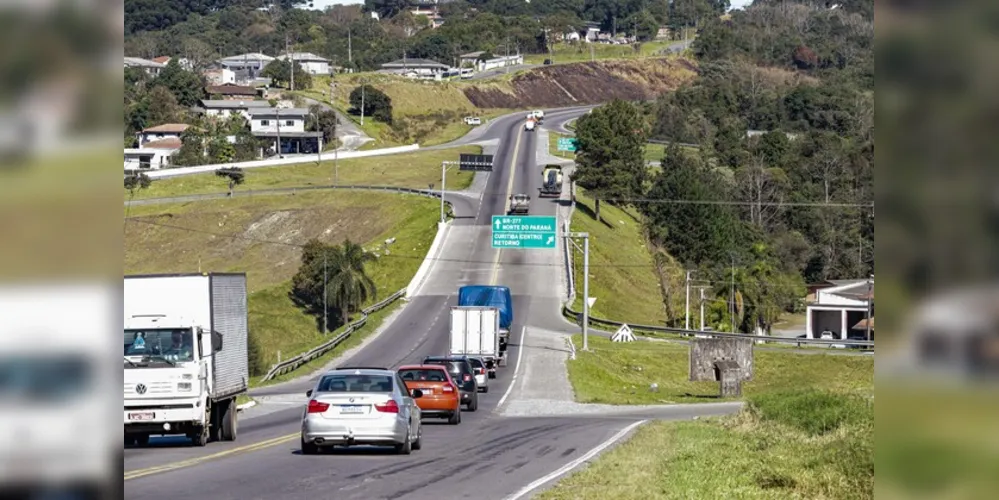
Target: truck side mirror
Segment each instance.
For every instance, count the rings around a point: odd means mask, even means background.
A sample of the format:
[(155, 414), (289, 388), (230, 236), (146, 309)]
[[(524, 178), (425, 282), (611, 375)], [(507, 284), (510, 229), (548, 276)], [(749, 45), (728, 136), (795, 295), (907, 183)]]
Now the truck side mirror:
[(222, 334), (217, 331), (211, 331), (212, 338), (213, 352), (217, 352), (223, 350), (223, 338)]

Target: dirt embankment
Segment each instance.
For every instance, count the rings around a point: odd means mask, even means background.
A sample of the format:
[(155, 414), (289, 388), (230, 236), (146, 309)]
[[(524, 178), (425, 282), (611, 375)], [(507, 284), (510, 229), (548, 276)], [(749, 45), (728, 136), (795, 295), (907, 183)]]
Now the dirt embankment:
[(696, 76), (696, 67), (690, 61), (683, 59), (650, 58), (641, 60), (601, 61), (549, 66), (535, 69), (514, 77), (507, 88), (485, 85), (470, 87), (463, 90), (467, 98), (478, 108), (563, 107), (607, 102), (617, 98), (628, 100), (647, 100), (654, 99), (664, 92), (673, 90)]

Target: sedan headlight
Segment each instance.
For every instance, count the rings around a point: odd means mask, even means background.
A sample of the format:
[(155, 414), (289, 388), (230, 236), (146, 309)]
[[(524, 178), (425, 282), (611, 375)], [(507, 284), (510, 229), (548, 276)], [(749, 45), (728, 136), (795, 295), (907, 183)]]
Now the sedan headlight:
[(179, 382), (177, 386), (178, 390), (186, 392), (191, 391), (193, 385), (189, 382)]

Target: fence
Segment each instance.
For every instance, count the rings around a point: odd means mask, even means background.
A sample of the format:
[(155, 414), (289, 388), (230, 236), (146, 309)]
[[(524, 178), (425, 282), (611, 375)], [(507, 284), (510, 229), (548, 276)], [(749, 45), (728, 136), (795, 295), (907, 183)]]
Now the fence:
[(402, 297), (407, 292), (405, 288), (380, 302), (362, 310), (361, 318), (354, 322), (349, 324), (345, 330), (332, 339), (304, 353), (280, 362), (273, 365), (261, 381), (268, 381), (279, 375), (292, 371), (309, 362), (322, 356), (339, 345), (351, 336), (353, 332), (365, 325), (369, 315), (386, 307)]
[[(301, 192), (335, 189), (384, 191), (425, 196), (435, 198), (440, 198), (441, 194), (439, 190), (432, 190), (390, 186), (364, 185), (330, 185), (326, 186), (307, 186), (253, 190), (238, 190), (234, 192), (233, 199), (248, 196), (266, 196), (278, 194), (293, 194)], [(127, 201), (123, 202), (126, 206), (131, 205), (137, 206), (164, 203), (180, 203), (192, 201), (214, 199), (224, 199), (229, 197), (227, 192), (184, 195), (172, 197), (153, 198)], [(460, 195), (460, 192), (452, 191), (445, 191), (445, 195)]]

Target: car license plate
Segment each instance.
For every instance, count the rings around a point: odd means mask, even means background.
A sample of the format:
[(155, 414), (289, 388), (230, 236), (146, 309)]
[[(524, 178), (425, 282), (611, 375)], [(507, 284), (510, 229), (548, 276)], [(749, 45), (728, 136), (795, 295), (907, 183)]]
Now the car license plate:
[(140, 413), (129, 413), (129, 420), (139, 421), (154, 420), (154, 412), (142, 412)]
[(340, 411), (341, 414), (359, 414), (363, 413), (363, 407), (358, 405), (351, 406), (341, 406)]

